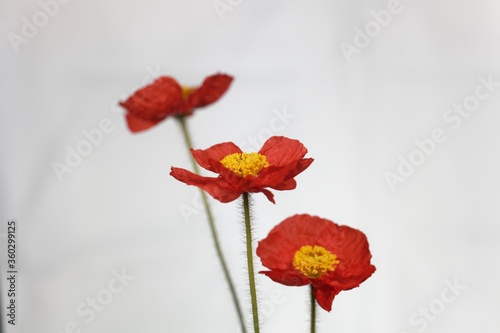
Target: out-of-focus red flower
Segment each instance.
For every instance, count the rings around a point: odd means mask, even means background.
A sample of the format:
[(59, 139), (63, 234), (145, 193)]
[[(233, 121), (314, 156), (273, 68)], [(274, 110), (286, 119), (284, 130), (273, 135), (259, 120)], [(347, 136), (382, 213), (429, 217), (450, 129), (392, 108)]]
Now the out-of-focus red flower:
[(231, 76), (223, 74), (218, 74), (207, 77), (199, 87), (189, 87), (179, 85), (175, 79), (171, 77), (163, 76), (154, 81), (153, 83), (138, 90), (127, 99), (119, 104), (126, 109), (126, 118), (129, 129), (133, 132), (139, 132), (148, 129), (170, 116), (189, 115), (193, 113), (194, 109), (206, 106), (218, 100), (226, 91), (229, 87), (233, 79)]
[(217, 200), (226, 203), (235, 200), (244, 192), (262, 192), (271, 202), (275, 203), (273, 194), (267, 188), (278, 190), (292, 190), (297, 186), (294, 177), (303, 171), (313, 162), (313, 158), (303, 158), (308, 151), (299, 141), (283, 137), (274, 136), (268, 139), (258, 153), (245, 153), (233, 143), (228, 142), (215, 145), (205, 150), (197, 150), (191, 149), (191, 153), (198, 164), (209, 171), (219, 174), (216, 178), (204, 177), (183, 169), (172, 167), (171, 175), (178, 180), (187, 184), (196, 186), (204, 190)]
[(312, 284), (314, 296), (320, 306), (327, 311), (331, 311), (332, 303), (335, 297), (339, 292), (357, 287), (374, 273), (375, 268), (370, 262), (371, 256), (367, 239), (361, 231), (345, 226), (340, 226), (331, 221), (314, 216), (306, 215), (296, 215), (286, 219), (278, 225), (274, 227), (266, 238), (259, 242), (256, 252), (261, 259), (263, 265), (271, 270), (259, 272), (266, 275), (276, 282), (290, 286), (300, 286)]

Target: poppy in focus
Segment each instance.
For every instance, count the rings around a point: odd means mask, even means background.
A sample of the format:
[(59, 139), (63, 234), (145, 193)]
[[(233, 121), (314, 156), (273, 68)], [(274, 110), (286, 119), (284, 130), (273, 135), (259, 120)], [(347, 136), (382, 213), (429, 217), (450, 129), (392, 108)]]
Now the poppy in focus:
[(139, 132), (150, 128), (170, 116), (187, 116), (192, 114), (196, 108), (200, 108), (216, 102), (228, 89), (233, 79), (231, 76), (224, 74), (216, 74), (206, 78), (199, 87), (192, 87), (182, 86), (172, 77), (163, 76), (157, 79), (152, 83), (138, 90), (123, 102), (118, 103), (126, 110), (126, 118), (129, 129), (133, 132)]
[(347, 226), (340, 226), (331, 221), (306, 214), (289, 217), (272, 229), (267, 237), (259, 242), (256, 252), (261, 259), (262, 263), (270, 271), (260, 271), (274, 281), (289, 286), (297, 286), (312, 285), (314, 297), (320, 306), (327, 311), (331, 311), (333, 301), (336, 295), (342, 291), (357, 287), (375, 272), (375, 267), (370, 263), (371, 255), (368, 242), (366, 236), (360, 231)]
[(294, 178), (308, 167), (313, 162), (313, 158), (304, 158), (307, 152), (303, 144), (296, 140), (280, 136), (275, 136), (268, 139), (258, 153), (245, 153), (231, 141), (215, 145), (205, 150), (190, 150), (196, 162), (202, 167), (220, 175), (216, 177), (207, 177), (201, 176), (184, 169), (172, 167), (171, 175), (178, 180), (187, 184), (196, 186), (207, 192), (216, 199), (224, 203), (230, 202), (238, 198), (244, 192), (253, 193), (262, 192), (271, 202), (275, 203), (273, 194), (267, 188), (278, 190), (291, 190), (296, 188), (296, 182)]

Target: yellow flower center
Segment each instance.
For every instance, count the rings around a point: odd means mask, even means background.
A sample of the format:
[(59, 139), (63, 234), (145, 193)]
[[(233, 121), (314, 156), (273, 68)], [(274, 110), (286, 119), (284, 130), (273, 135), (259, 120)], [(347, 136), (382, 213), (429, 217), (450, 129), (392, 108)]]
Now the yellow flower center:
[(182, 97), (184, 101), (185, 100), (196, 90), (196, 88), (185, 86), (181, 86)]
[(317, 278), (324, 274), (335, 270), (340, 261), (338, 260), (336, 255), (330, 252), (322, 246), (313, 246), (307, 245), (300, 248), (294, 255), (293, 262), (294, 267), (310, 278)]
[(229, 155), (225, 157), (220, 161), (223, 166), (237, 174), (238, 176), (243, 177), (250, 175), (256, 176), (262, 169), (269, 166), (266, 156), (256, 153), (235, 153)]

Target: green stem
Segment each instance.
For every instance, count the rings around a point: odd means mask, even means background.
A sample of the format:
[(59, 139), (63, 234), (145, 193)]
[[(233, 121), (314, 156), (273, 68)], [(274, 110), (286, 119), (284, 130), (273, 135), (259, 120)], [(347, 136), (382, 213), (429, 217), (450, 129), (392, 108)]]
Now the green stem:
[(250, 289), (251, 300), (253, 319), (254, 333), (260, 333), (259, 325), (258, 312), (258, 307), (255, 281), (253, 260), (253, 256), (251, 226), (250, 206), (249, 199), (249, 195), (246, 191), (243, 194), (243, 204), (245, 224), (246, 238), (246, 247), (247, 257), (248, 273)]
[[(233, 281), (232, 281), (226, 261), (221, 248), (219, 239), (213, 216), (206, 193), (200, 189), (200, 193), (207, 216), (211, 234), (222, 269), (231, 294), (241, 327), (242, 333), (247, 333), (247, 331), (244, 319), (243, 314)], [(193, 147), (184, 116), (179, 116), (178, 119), (181, 126), (187, 149), (188, 149), (190, 158), (194, 172), (199, 175), (200, 171), (197, 164), (189, 150)]]
[(315, 298), (313, 292), (313, 288), (311, 284), (310, 289), (310, 293), (311, 311), (311, 321), (310, 325), (311, 329), (310, 331), (311, 333), (315, 333), (316, 331), (316, 303)]

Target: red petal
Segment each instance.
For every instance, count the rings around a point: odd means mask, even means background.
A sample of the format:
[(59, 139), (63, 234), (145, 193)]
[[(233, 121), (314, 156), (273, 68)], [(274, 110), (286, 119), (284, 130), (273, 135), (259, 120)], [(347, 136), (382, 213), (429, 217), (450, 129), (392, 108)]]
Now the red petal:
[(296, 188), (296, 183), (293, 178), (299, 174), (307, 168), (313, 162), (312, 158), (299, 160), (297, 163), (292, 163), (286, 166), (280, 167), (271, 167), (262, 171), (257, 179), (255, 179), (255, 186), (266, 187), (270, 187), (277, 190), (291, 190)]
[(229, 187), (225, 182), (218, 178), (204, 177), (193, 173), (184, 169), (172, 167), (170, 175), (178, 180), (187, 184), (196, 186), (204, 190), (216, 199), (224, 203), (233, 201), (239, 197), (242, 193)]
[(148, 119), (154, 121), (165, 118), (176, 113), (182, 102), (182, 95), (181, 88), (175, 79), (168, 77), (160, 77), (151, 84), (144, 87), (138, 90), (125, 101), (119, 104), (126, 109), (128, 113), (144, 119)]
[(310, 166), (314, 160), (313, 158), (305, 158), (307, 159), (302, 159), (298, 161), (296, 165), (292, 168), (287, 176), (287, 178), (292, 178), (296, 176), (302, 172)]
[(214, 172), (218, 172), (219, 168), (217, 165), (222, 159), (228, 155), (235, 153), (242, 153), (241, 149), (232, 142), (225, 142), (213, 146), (205, 150), (198, 149), (198, 150), (191, 149), (191, 152), (194, 158), (199, 165), (208, 170)]
[(189, 96), (186, 101), (186, 107), (190, 109), (195, 108), (202, 107), (213, 103), (219, 99), (226, 91), (229, 87), (233, 79), (231, 76), (223, 74), (215, 74), (217, 75), (210, 76), (206, 78), (200, 87)]
[(329, 312), (331, 311), (333, 301), (335, 297), (338, 293), (334, 288), (327, 286), (320, 287), (322, 288), (313, 287), (313, 294), (319, 305), (325, 310)]
[(348, 290), (357, 287), (375, 272), (375, 266), (371, 265), (371, 254), (369, 250), (369, 245), (366, 236), (359, 230), (346, 226), (342, 226), (332, 223), (332, 226), (324, 231), (317, 241), (317, 245), (323, 246), (331, 252), (337, 255), (340, 262), (337, 268), (333, 272), (326, 274), (320, 278), (324, 283), (333, 286), (338, 290)]
[(264, 271), (258, 272), (265, 275), (274, 281), (288, 286), (301, 286), (306, 285), (310, 283), (309, 279), (304, 275), (296, 271), (290, 270), (275, 270), (271, 271)]
[(285, 166), (291, 164), (295, 164), (304, 157), (307, 152), (307, 150), (301, 142), (297, 140), (291, 139), (281, 136), (273, 136), (266, 141), (263, 146), (260, 150), (259, 153), (266, 156), (270, 166), (274, 167)]
[(272, 186), (273, 189), (282, 191), (285, 190), (292, 190), (296, 188), (297, 184), (295, 180), (296, 179), (289, 179), (289, 180), (282, 182), (276, 185)]
[(127, 114), (126, 117), (127, 124), (130, 131), (134, 133), (142, 131), (148, 129), (152, 127), (161, 121), (162, 120), (156, 121), (152, 121), (137, 117), (131, 114)]
[[(277, 204), (276, 203), (274, 199), (274, 194), (270, 191), (266, 189), (262, 188), (259, 187), (255, 188), (252, 187), (247, 185), (240, 186), (240, 189), (241, 187), (242, 191), (252, 193), (263, 193), (269, 201), (273, 203), (273, 204)], [(253, 181), (250, 179), (246, 179), (251, 183)]]
[(273, 193), (268, 190), (264, 189), (261, 189), (257, 192), (260, 192), (264, 194), (268, 200), (274, 204), (276, 203), (274, 199), (274, 197)]
[(342, 269), (339, 268), (342, 267), (342, 262), (335, 271), (329, 274), (326, 274), (320, 278), (324, 283), (336, 288), (338, 290), (349, 290), (357, 287), (363, 282), (369, 278), (376, 270), (375, 266), (371, 265), (363, 266), (363, 270), (358, 272), (357, 275), (350, 275), (342, 276), (344, 275), (338, 272)]
[(369, 245), (366, 236), (360, 231), (350, 227), (333, 224), (330, 228), (326, 229), (324, 233), (318, 238), (318, 244), (326, 248), (331, 252), (336, 254), (341, 263), (334, 272), (337, 275), (345, 277), (362, 275), (370, 265), (371, 255), (369, 249)]

